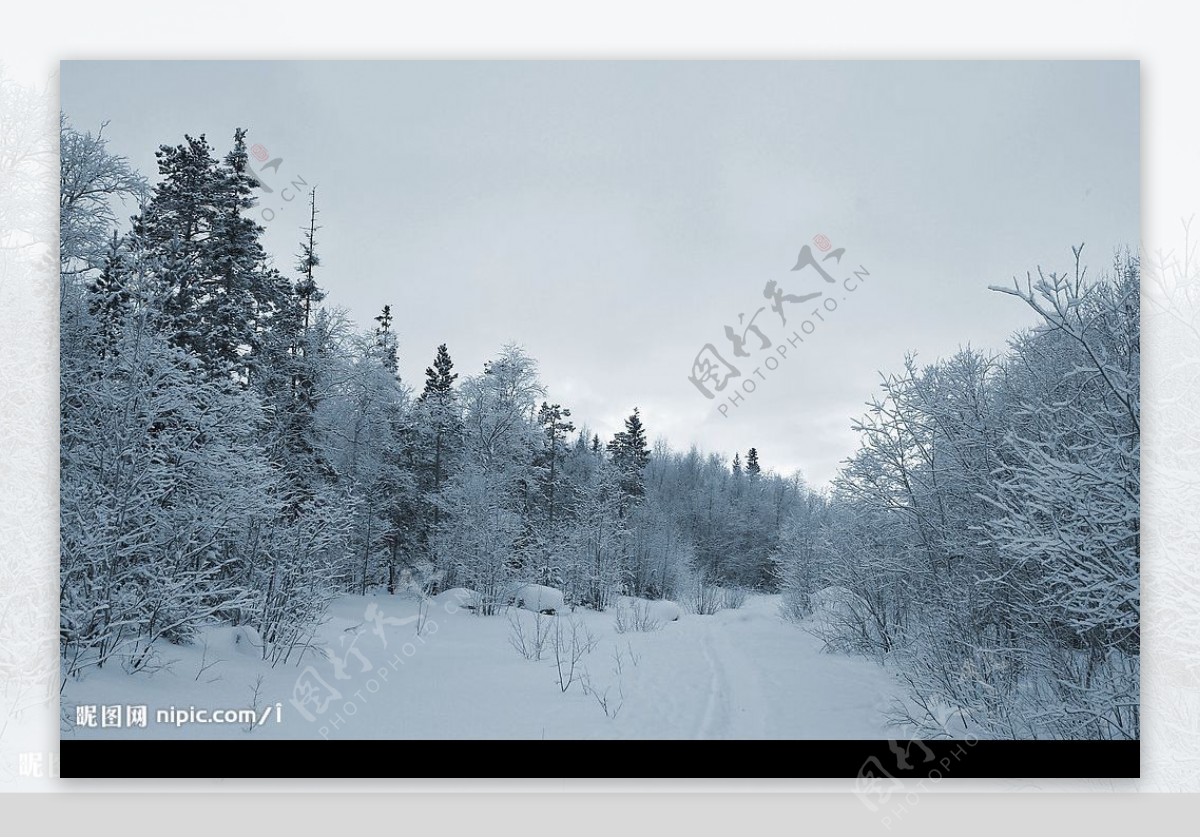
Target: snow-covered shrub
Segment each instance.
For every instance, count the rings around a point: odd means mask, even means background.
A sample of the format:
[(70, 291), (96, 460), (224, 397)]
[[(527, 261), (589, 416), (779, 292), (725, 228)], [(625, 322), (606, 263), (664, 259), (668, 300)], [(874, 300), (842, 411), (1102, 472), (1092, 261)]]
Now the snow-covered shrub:
[(116, 657), (134, 671), (147, 663), (156, 640), (187, 644), (206, 623), (253, 610), (257, 600), (251, 570), (262, 561), (263, 539), (256, 537), (277, 515), (272, 471), (253, 438), (260, 409), (253, 398), (236, 386), (208, 380), (146, 315), (133, 315), (106, 351), (116, 354), (101, 362), (95, 350), (90, 317), (85, 309), (63, 324), (61, 388), (61, 644), (68, 675)]
[(747, 591), (744, 587), (736, 586), (727, 586), (722, 588), (721, 593), (721, 608), (735, 610), (740, 608), (744, 605), (748, 595)]
[(538, 611), (529, 612), (521, 609), (513, 609), (508, 612), (508, 620), (510, 627), (508, 638), (511, 646), (526, 660), (536, 661), (541, 660), (548, 640), (556, 623), (553, 618)]
[(559, 685), (562, 692), (566, 692), (572, 684), (582, 676), (581, 660), (593, 651), (598, 641), (586, 624), (576, 616), (572, 614), (553, 619), (552, 645)]
[(829, 651), (850, 652), (879, 656), (886, 646), (868, 602), (846, 587), (831, 586), (815, 592), (809, 597), (811, 613), (807, 627), (809, 631), (824, 641)]
[(807, 591), (796, 588), (784, 588), (781, 594), (779, 613), (782, 617), (792, 622), (798, 623), (809, 617), (812, 613), (811, 598)]
[(1006, 354), (992, 356), (968, 349), (923, 367), (908, 357), (901, 371), (885, 377), (869, 411), (855, 426), (863, 441), (837, 479), (824, 521), (803, 539), (793, 539), (795, 602), (826, 588), (810, 622), (832, 648), (890, 659), (909, 684), (909, 702), (898, 720), (927, 736), (946, 736), (948, 718), (959, 730), (983, 737), (1101, 739), (1138, 737), (1140, 413), (1139, 267), (1135, 257), (1120, 257), (1112, 274), (1086, 281), (1077, 250), (1074, 274), (1037, 273), (1003, 291), (1020, 299), (1042, 319), (1038, 326), (1013, 338)]
[(710, 580), (704, 572), (695, 574), (687, 591), (684, 601), (685, 605), (690, 612), (697, 615), (713, 615), (723, 607), (723, 593), (721, 588)]
[(505, 487), (500, 478), (481, 469), (472, 469), (461, 472), (443, 492), (443, 502), (453, 505), (457, 512), (454, 522), (439, 529), (433, 539), (438, 555), (453, 568), (455, 580), (479, 593), (479, 614), (494, 615), (507, 603), (504, 595), (511, 585), (512, 567), (516, 558), (514, 544), (520, 533), (521, 517), (505, 504)]
[(619, 633), (656, 631), (662, 628), (665, 623), (678, 620), (681, 612), (675, 603), (664, 600), (653, 601), (632, 597), (622, 597), (618, 601), (615, 611), (614, 629)]

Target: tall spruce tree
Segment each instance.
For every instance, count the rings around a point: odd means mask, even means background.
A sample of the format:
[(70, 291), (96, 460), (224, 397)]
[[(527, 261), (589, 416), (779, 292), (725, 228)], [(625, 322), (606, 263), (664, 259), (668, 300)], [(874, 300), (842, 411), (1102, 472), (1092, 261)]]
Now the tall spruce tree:
[(757, 448), (751, 447), (747, 453), (746, 464), (746, 472), (749, 477), (754, 478), (758, 477), (762, 471), (759, 462)]
[(393, 317), (390, 305), (385, 305), (375, 320), (377, 324), (362, 349), (364, 363), (356, 364), (353, 376), (353, 425), (350, 435), (349, 485), (355, 501), (361, 557), (358, 588), (363, 594), (376, 582), (377, 554), (380, 546), (388, 551), (389, 588), (394, 590), (396, 566), (401, 553), (411, 550), (412, 499), (415, 493), (409, 460), (408, 396), (398, 374), (397, 336), (393, 329)]
[(374, 347), (378, 358), (393, 375), (398, 375), (398, 338), (392, 329), (393, 317), (390, 305), (384, 305), (380, 315), (374, 318), (377, 324)]
[(438, 348), (433, 365), (425, 370), (426, 378), (424, 388), (419, 400), (423, 402), (431, 398), (438, 399), (452, 395), (454, 383), (459, 376), (453, 372), (453, 362), (448, 352), (446, 344), (440, 344)]
[(445, 484), (449, 467), (458, 454), (462, 432), (460, 411), (454, 385), (459, 375), (453, 371), (453, 362), (445, 343), (438, 346), (433, 364), (425, 370), (426, 381), (417, 404), (417, 430), (419, 451), (414, 456), (421, 479), (421, 486), (428, 496), (427, 508), (429, 513), (425, 529), (438, 526), (441, 519), (441, 508), (436, 498)]
[(125, 317), (132, 305), (134, 299), (129, 289), (130, 269), (117, 234), (114, 230), (109, 245), (104, 255), (101, 270), (85, 282), (88, 309), (98, 328), (95, 337), (100, 355), (105, 356), (115, 351)]
[(555, 525), (556, 505), (556, 497), (559, 475), (559, 464), (566, 452), (566, 436), (575, 430), (574, 424), (570, 421), (571, 411), (558, 404), (543, 402), (539, 410), (538, 421), (545, 437), (545, 446), (538, 458), (538, 465), (544, 469), (543, 490), (546, 506), (547, 528), (552, 531)]
[(312, 307), (326, 296), (316, 281), (315, 268), (321, 263), (315, 249), (315, 205), (313, 201), (309, 224), (302, 228), (301, 250), (295, 267), (298, 277), (287, 292), (278, 295), (273, 316), (262, 338), (263, 356), (258, 378), (264, 404), (269, 406), (268, 446), (286, 479), (288, 498), (285, 509), (289, 515), (298, 514), (300, 507), (313, 499), (324, 483), (333, 483), (337, 476), (322, 450), (316, 425), (316, 415), (322, 396), (322, 381), (329, 379), (327, 335)]
[(175, 146), (162, 145), (156, 153), (160, 181), (155, 187), (149, 203), (133, 221), (132, 236), (135, 248), (144, 256), (144, 263), (154, 267), (162, 292), (162, 317), (175, 345), (206, 358), (206, 331), (198, 311), (199, 303), (208, 295), (211, 276), (206, 244), (216, 227), (217, 208), (220, 203), (220, 179), (215, 158), (205, 136), (185, 136), (185, 143)]
[(644, 495), (644, 472), (650, 457), (650, 451), (638, 408), (635, 407), (632, 413), (625, 421), (625, 430), (615, 434), (608, 446), (613, 465), (619, 476), (618, 485), (626, 501), (625, 505), (626, 509)]
[(300, 276), (295, 286), (295, 292), (301, 304), (303, 313), (303, 327), (306, 332), (313, 324), (313, 307), (324, 299), (326, 294), (317, 284), (314, 277), (314, 269), (320, 265), (320, 259), (316, 252), (316, 233), (320, 228), (316, 222), (317, 211), (315, 199), (316, 191), (315, 186), (310, 193), (310, 216), (308, 225), (302, 229), (303, 235), (300, 252), (297, 256), (296, 270)]
[(161, 147), (156, 155), (161, 179), (147, 205), (134, 220), (131, 242), (142, 262), (150, 268), (162, 289), (164, 325), (176, 345), (195, 354), (211, 376), (230, 376), (247, 384), (261, 363), (263, 337), (275, 316), (286, 307), (291, 285), (279, 272), (268, 268), (260, 238), (264, 229), (248, 216), (257, 184), (249, 172), (244, 129), (236, 130), (232, 150), (218, 164), (205, 137), (186, 136), (183, 145)]

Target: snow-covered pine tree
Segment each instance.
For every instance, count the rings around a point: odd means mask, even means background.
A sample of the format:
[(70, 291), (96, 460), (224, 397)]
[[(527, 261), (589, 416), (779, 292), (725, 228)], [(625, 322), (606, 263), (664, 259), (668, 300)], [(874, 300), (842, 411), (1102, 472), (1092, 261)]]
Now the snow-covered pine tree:
[(746, 473), (751, 478), (755, 478), (759, 476), (761, 472), (758, 456), (758, 452), (756, 448), (752, 447), (747, 451), (746, 466)]
[(374, 351), (376, 355), (386, 369), (398, 377), (399, 362), (398, 351), (398, 339), (392, 328), (393, 317), (390, 305), (384, 305), (381, 313), (374, 318), (376, 322)]
[(636, 406), (630, 416), (626, 418), (623, 431), (616, 433), (608, 445), (608, 449), (612, 463), (619, 476), (619, 486), (625, 498), (625, 509), (630, 508), (644, 493), (644, 471), (650, 459), (650, 452), (644, 427), (640, 417), (639, 410)]
[(309, 222), (302, 230), (301, 252), (297, 256), (296, 270), (300, 277), (295, 284), (295, 291), (303, 311), (303, 327), (306, 332), (314, 324), (315, 308), (325, 298), (326, 293), (317, 283), (314, 276), (315, 270), (321, 263), (316, 250), (316, 233), (320, 228), (316, 222), (318, 211), (316, 205), (316, 187), (310, 191), (310, 207)]
[(556, 493), (560, 471), (560, 464), (566, 452), (566, 436), (575, 430), (574, 424), (570, 421), (571, 411), (558, 404), (543, 402), (539, 410), (538, 423), (545, 437), (545, 444), (537, 459), (537, 463), (544, 471), (542, 494), (544, 498), (547, 528), (552, 530), (555, 525), (556, 503)]
[(345, 440), (339, 472), (345, 475), (347, 502), (354, 511), (355, 553), (357, 557), (353, 585), (362, 594), (379, 581), (380, 556), (384, 555), (394, 585), (395, 562), (406, 545), (408, 534), (400, 529), (409, 514), (401, 509), (411, 503), (416, 490), (406, 449), (409, 443), (408, 414), (410, 409), (408, 393), (398, 376), (398, 339), (392, 328), (393, 318), (391, 306), (386, 304), (376, 319), (376, 329), (361, 338), (357, 357), (343, 385)]
[(123, 244), (114, 229), (99, 272), (81, 274), (89, 278), (85, 281), (88, 309), (98, 330), (95, 336), (98, 346), (98, 351), (103, 355), (113, 352), (119, 339), (123, 324), (133, 305), (133, 296), (129, 287), (131, 272), (123, 252)]
[(440, 493), (448, 475), (453, 469), (461, 452), (462, 417), (455, 386), (458, 377), (446, 344), (440, 344), (433, 363), (425, 372), (426, 379), (423, 390), (417, 402), (415, 419), (418, 451), (415, 456), (421, 488), (429, 496), (428, 505), (431, 519), (424, 523), (426, 531), (440, 524), (440, 506), (432, 500)]
[(219, 164), (204, 136), (186, 137), (183, 145), (161, 147), (157, 153), (160, 178), (147, 205), (134, 220), (131, 242), (163, 287), (164, 315), (177, 345), (194, 353), (213, 376), (229, 376), (247, 384), (260, 362), (262, 336), (291, 293), (291, 285), (277, 272), (266, 267), (266, 256), (260, 241), (262, 228), (249, 216), (257, 181), (249, 174), (244, 129), (236, 130), (231, 150)]

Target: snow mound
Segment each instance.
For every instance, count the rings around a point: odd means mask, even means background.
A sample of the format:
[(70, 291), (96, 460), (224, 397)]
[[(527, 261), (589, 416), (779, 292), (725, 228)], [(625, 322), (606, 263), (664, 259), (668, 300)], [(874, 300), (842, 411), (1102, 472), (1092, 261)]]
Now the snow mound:
[(264, 644), (259, 632), (251, 626), (247, 625), (236, 627), (234, 634), (234, 642), (240, 651), (252, 654), (258, 655)]
[(675, 622), (682, 616), (682, 608), (675, 602), (668, 600), (652, 600), (636, 597), (626, 597), (618, 598), (617, 609), (625, 609), (640, 614), (644, 614), (649, 619), (660, 623)]
[(566, 610), (565, 602), (563, 594), (560, 590), (542, 585), (529, 584), (519, 586), (509, 591), (506, 598), (507, 604), (535, 612), (549, 614), (556, 614)]
[(460, 608), (472, 611), (479, 610), (481, 599), (479, 592), (463, 587), (454, 587), (441, 592), (431, 599), (438, 604), (446, 606), (450, 611)]

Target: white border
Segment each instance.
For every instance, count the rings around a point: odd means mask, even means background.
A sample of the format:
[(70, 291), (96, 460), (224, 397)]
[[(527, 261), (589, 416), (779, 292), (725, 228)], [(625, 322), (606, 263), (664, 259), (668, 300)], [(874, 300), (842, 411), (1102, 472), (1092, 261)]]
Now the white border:
[[(1200, 112), (1193, 95), (1200, 69), (1195, 7), (1182, 3), (955, 2), (695, 3), (610, 2), (589, 6), (559, 2), (392, 4), (345, 1), (333, 4), (259, 2), (206, 7), (158, 2), (38, 4), (6, 8), (0, 51), (8, 76), (57, 92), (50, 79), (61, 58), (402, 58), (1087, 58), (1121, 58), (1142, 60), (1143, 132), (1143, 243), (1146, 253), (1181, 253), (1180, 220), (1200, 211)], [(1147, 314), (1145, 358), (1146, 448), (1144, 576), (1144, 780), (1115, 786), (1122, 789), (1188, 791), (1200, 789), (1200, 755), (1195, 747), (1200, 691), (1195, 614), (1200, 613), (1197, 511), (1190, 489), (1200, 468), (1193, 423), (1200, 394), (1160, 389), (1175, 362), (1200, 363), (1200, 352)], [(0, 273), (0, 437), (18, 449), (0, 453), (0, 570), (34, 562), (53, 592), (57, 550), (55, 493), (57, 362), (54, 339), (56, 281), (14, 284), (12, 272)], [(365, 788), (411, 789), (482, 788), (538, 794), (537, 807), (565, 806), (568, 797), (546, 797), (546, 791), (578, 791), (579, 784), (554, 781), (482, 784), (411, 781), (404, 784), (366, 784)], [(638, 791), (676, 789), (829, 790), (830, 782), (637, 784)], [(694, 821), (696, 832), (735, 827), (712, 812), (717, 796), (691, 797), (679, 812), (711, 813)], [(1144, 805), (1113, 809), (1106, 796), (1089, 798), (1088, 812), (1108, 812), (1096, 824), (1136, 829), (1140, 820), (1119, 817)], [(559, 831), (604, 830), (606, 812), (620, 811), (611, 803), (592, 816), (557, 820)], [(347, 790), (345, 783), (239, 784), (259, 801), (266, 788)], [(57, 737), (56, 718), (26, 723), (34, 746), (53, 747)], [(804, 828), (793, 803), (790, 818), (763, 798), (756, 810), (778, 812), (780, 829)], [(993, 790), (1058, 790), (1070, 784), (981, 783)], [(410, 796), (394, 810), (397, 824), (435, 798)], [(214, 788), (213, 784), (142, 783), (143, 790)], [(465, 827), (474, 809), (443, 801)], [(299, 796), (286, 806), (297, 812), (318, 805)], [(961, 805), (940, 800), (923, 804), (925, 813)], [(502, 810), (514, 799), (505, 795), (480, 805)], [(642, 794), (638, 807), (655, 808), (661, 797)], [(331, 811), (352, 806), (335, 798), (320, 798)], [(824, 806), (822, 794), (805, 798), (804, 808)], [(114, 792), (130, 785), (70, 786)], [(1032, 811), (1027, 797), (1004, 812)], [(18, 798), (1, 798), (0, 807), (16, 812)], [(599, 783), (582, 786), (601, 791), (630, 785)], [(1074, 787), (1113, 790), (1113, 784), (1083, 783)], [(44, 616), (54, 614), (54, 601), (41, 601)], [(27, 783), (19, 788), (51, 790), (49, 784)], [(1016, 822), (988, 820), (976, 829)], [(335, 821), (354, 830), (357, 818)], [(730, 812), (747, 807), (729, 802)]]

